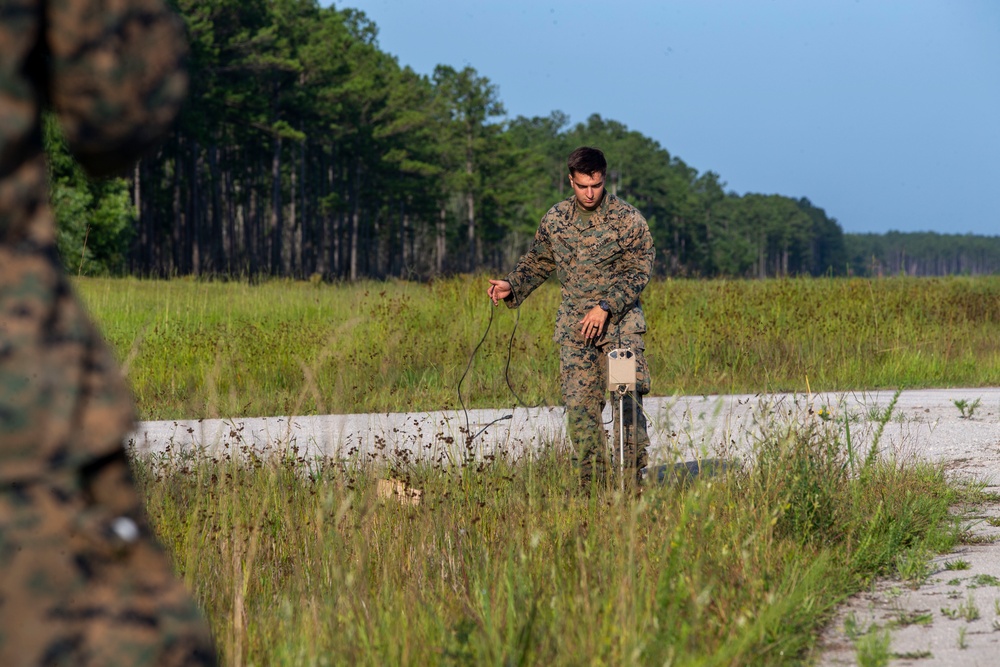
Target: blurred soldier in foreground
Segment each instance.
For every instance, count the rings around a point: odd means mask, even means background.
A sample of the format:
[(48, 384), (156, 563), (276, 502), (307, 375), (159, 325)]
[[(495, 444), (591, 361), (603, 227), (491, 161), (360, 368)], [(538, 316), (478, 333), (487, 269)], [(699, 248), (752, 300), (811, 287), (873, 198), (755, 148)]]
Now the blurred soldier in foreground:
[(111, 356), (69, 287), (56, 258), (56, 228), (48, 197), (41, 134), (41, 109), (52, 109), (77, 160), (94, 176), (121, 171), (161, 138), (177, 113), (188, 83), (181, 65), (186, 49), (181, 24), (158, 0), (0, 0), (0, 665), (213, 665), (216, 659), (208, 626), (150, 534), (121, 444), (133, 421), (131, 398)]
[[(561, 302), (556, 319), (554, 341), (560, 344), (561, 390), (566, 408), (569, 434), (574, 446), (583, 487), (604, 479), (608, 465), (608, 444), (602, 421), (608, 371), (607, 353), (615, 348), (630, 348), (636, 356), (636, 400), (626, 395), (623, 408), (626, 435), (624, 467), (637, 482), (646, 463), (648, 440), (645, 417), (641, 409), (641, 396), (650, 391), (649, 371), (643, 354), (646, 325), (639, 299), (652, 271), (654, 248), (646, 220), (634, 207), (604, 189), (607, 163), (601, 150), (581, 146), (568, 157), (569, 179), (574, 195), (550, 208), (541, 221), (530, 249), (519, 261), (515, 269), (502, 280), (490, 280), (488, 294), (495, 306), (502, 299), (510, 307), (516, 307), (555, 271), (561, 284)], [(618, 422), (618, 402), (613, 402), (614, 422)]]

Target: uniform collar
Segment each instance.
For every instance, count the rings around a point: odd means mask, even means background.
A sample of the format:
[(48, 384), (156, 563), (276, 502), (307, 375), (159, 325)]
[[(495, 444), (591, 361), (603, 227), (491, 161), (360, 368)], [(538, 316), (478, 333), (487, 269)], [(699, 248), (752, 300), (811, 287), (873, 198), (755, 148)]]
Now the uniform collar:
[(572, 195), (570, 199), (572, 203), (572, 220), (574, 225), (580, 229), (584, 229), (594, 224), (598, 221), (606, 217), (609, 207), (613, 195), (605, 189), (601, 202), (594, 211), (588, 222), (584, 223), (583, 219), (580, 214), (579, 207), (576, 196)]

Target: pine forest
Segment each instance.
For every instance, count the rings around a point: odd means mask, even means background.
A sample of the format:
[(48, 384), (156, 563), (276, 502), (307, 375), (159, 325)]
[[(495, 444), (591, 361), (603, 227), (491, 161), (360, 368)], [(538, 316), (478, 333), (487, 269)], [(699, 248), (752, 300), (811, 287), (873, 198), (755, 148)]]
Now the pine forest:
[(846, 235), (837, 220), (805, 197), (727, 192), (722, 174), (696, 169), (641, 132), (595, 114), (576, 124), (558, 110), (545, 117), (508, 119), (498, 87), (474, 68), (439, 65), (430, 76), (420, 75), (379, 48), (377, 26), (361, 12), (345, 7), (322, 7), (313, 0), (178, 0), (176, 7), (186, 23), (191, 44), (189, 100), (173, 133), (157, 151), (119, 179), (91, 183), (67, 155), (57, 127), (49, 122), (46, 133), (62, 257), (70, 273), (249, 278), (283, 277), (340, 280), (395, 277), (424, 280), (447, 274), (508, 270), (529, 245), (540, 217), (553, 203), (569, 195), (564, 158), (578, 145), (598, 146), (608, 155), (607, 189), (641, 209), (655, 237), (657, 275), (684, 277), (762, 277), (800, 275), (931, 275), (996, 273), (1000, 268), (1000, 238), (934, 234)]

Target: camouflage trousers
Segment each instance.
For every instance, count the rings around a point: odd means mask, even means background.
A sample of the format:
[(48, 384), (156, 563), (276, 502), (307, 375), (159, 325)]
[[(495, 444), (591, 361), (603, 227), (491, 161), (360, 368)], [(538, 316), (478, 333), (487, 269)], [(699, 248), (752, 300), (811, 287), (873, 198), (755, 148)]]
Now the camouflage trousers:
[(627, 481), (637, 481), (641, 470), (646, 466), (649, 441), (645, 416), (642, 410), (642, 396), (650, 391), (650, 379), (641, 335), (623, 335), (621, 339), (603, 345), (580, 348), (564, 345), (560, 348), (560, 364), (562, 396), (566, 407), (568, 431), (574, 448), (574, 461), (579, 470), (581, 485), (589, 486), (593, 483), (607, 483), (609, 466), (613, 465), (616, 470), (620, 464), (619, 439), (621, 424), (617, 394), (612, 402), (611, 440), (616, 444), (609, 449), (608, 434), (604, 428), (603, 413), (607, 396), (608, 352), (616, 347), (629, 348), (636, 354), (637, 370), (636, 394), (628, 393), (624, 395), (621, 408), (624, 428), (624, 465)]
[[(100, 496), (115, 495), (114, 502), (96, 501), (93, 494), (82, 488), (74, 492), (71, 484), (16, 484), (0, 490), (0, 664), (7, 666), (25, 665), (96, 666), (104, 665), (207, 666), (216, 664), (212, 640), (207, 624), (142, 518), (124, 454), (105, 463), (94, 481), (102, 486)], [(111, 508), (122, 503), (132, 505), (131, 510)]]

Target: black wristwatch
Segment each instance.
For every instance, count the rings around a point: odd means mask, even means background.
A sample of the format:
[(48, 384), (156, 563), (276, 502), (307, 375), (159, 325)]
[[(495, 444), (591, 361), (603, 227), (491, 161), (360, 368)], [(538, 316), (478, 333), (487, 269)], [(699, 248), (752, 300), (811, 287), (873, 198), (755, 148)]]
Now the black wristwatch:
[(598, 305), (601, 309), (610, 314), (611, 312), (611, 307), (609, 303), (605, 300), (601, 300)]

